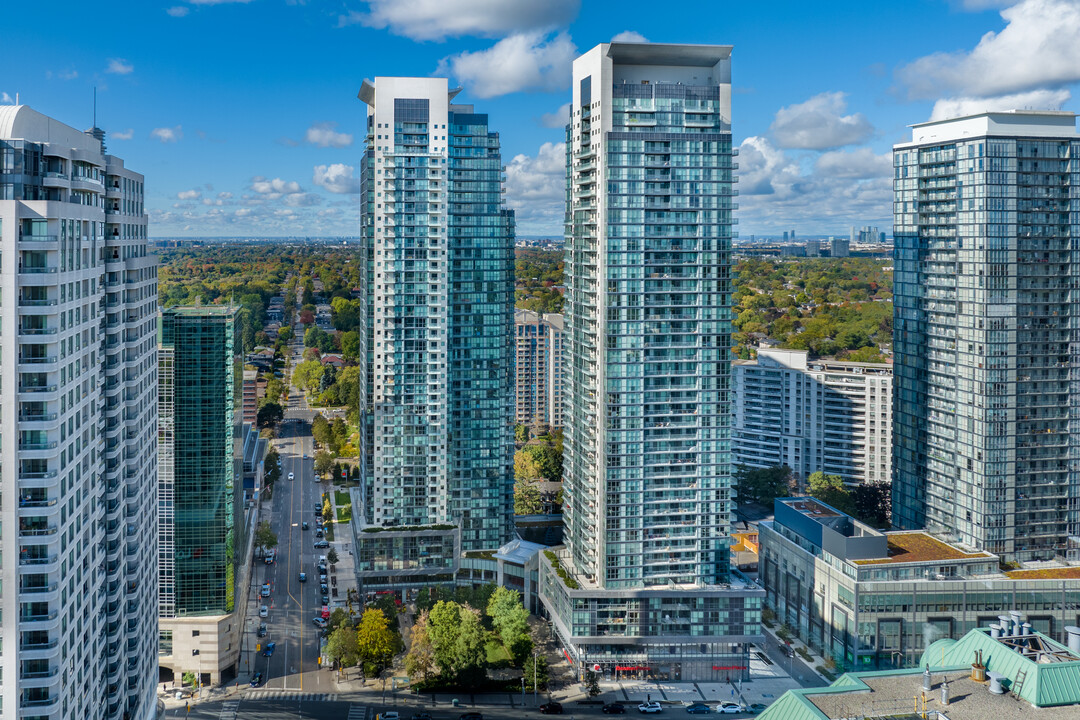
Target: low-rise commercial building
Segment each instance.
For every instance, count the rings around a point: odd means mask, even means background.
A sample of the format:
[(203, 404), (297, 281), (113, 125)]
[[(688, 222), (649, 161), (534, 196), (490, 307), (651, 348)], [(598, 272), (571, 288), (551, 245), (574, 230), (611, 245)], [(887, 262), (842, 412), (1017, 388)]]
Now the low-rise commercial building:
[(1039, 718), (1049, 720), (1072, 720), (1080, 716), (1080, 628), (1072, 628), (1075, 632), (1067, 647), (1023, 624), (1013, 624), (1008, 633), (993, 627), (972, 629), (959, 640), (943, 639), (936, 641), (922, 653), (917, 669), (847, 673), (830, 687), (789, 690), (760, 715), (759, 720), (847, 720), (851, 718), (920, 718), (926, 720), (985, 720), (989, 718)]
[(941, 638), (957, 639), (976, 628), (985, 628), (1009, 611), (1022, 611), (1035, 631), (1064, 641), (1067, 627), (1080, 624), (1080, 567), (1048, 562), (1007, 571), (1001, 569), (999, 556), (955, 544), (921, 531), (879, 532), (813, 498), (788, 498), (775, 501), (775, 520), (759, 522), (760, 557), (759, 576), (766, 590), (766, 606), (775, 612), (778, 621), (791, 627), (800, 639), (844, 668), (869, 669), (911, 666), (931, 642)]
[(759, 348), (757, 361), (736, 361), (733, 368), (734, 410), (733, 447), (734, 463), (762, 469), (786, 464), (800, 481), (815, 471), (838, 475), (848, 484), (887, 482), (891, 479), (892, 366), (886, 364), (845, 362), (828, 359), (808, 360), (807, 351)]

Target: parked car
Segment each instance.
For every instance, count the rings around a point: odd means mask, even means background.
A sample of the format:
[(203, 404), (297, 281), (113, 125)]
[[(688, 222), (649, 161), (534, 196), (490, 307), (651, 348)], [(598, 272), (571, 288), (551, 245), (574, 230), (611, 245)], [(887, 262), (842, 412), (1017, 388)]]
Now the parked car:
[(263, 597), (269, 597), (271, 593), (271, 587), (269, 583), (264, 583), (261, 588), (260, 595)]
[(266, 623), (260, 623), (258, 628), (257, 635), (259, 637), (264, 637), (267, 633), (267, 628)]
[(313, 620), (313, 624), (317, 627), (321, 629), (327, 627), (327, 621), (320, 617), (314, 617)]
[(696, 702), (686, 707), (686, 712), (690, 714), (710, 714), (712, 711), (710, 707), (706, 704), (701, 702)]
[(329, 602), (329, 595), (325, 593), (324, 592), (321, 596), (321, 602), (326, 606)]
[(318, 539), (314, 544), (314, 548), (319, 549), (324, 549), (329, 548), (330, 544), (326, 539)]
[(276, 553), (274, 550), (269, 550), (266, 554), (264, 560), (265, 564), (270, 565), (268, 564), (273, 564), (275, 559)]
[(307, 581), (307, 577), (305, 572), (300, 572), (299, 575), (299, 582), (303, 583)]
[(319, 538), (323, 538), (324, 536), (324, 532), (321, 526), (316, 529), (315, 537)]
[(262, 618), (268, 618), (268, 607), (265, 605), (261, 605), (259, 611), (259, 616)]
[(561, 703), (552, 701), (539, 706), (539, 712), (542, 714), (563, 714), (563, 708)]
[(602, 708), (603, 714), (625, 714), (626, 710), (625, 706), (618, 702), (605, 704)]
[(256, 672), (252, 677), (250, 681), (250, 687), (255, 688), (259, 687), (261, 685), (263, 676), (262, 672)]
[(482, 714), (478, 712), (468, 712), (460, 715), (458, 720), (483, 720)]
[(263, 651), (263, 657), (272, 657), (273, 653), (276, 648), (276, 642), (271, 642), (266, 644)]
[(752, 703), (746, 708), (749, 712), (757, 714), (763, 712), (767, 709), (767, 705), (760, 703)]
[(322, 507), (323, 507), (321, 502), (317, 501), (314, 505), (313, 508), (317, 516), (322, 512)]
[(376, 720), (400, 720), (400, 714), (396, 711), (386, 711), (388, 712), (381, 713), (376, 716)]
[(639, 703), (638, 708), (639, 713), (645, 713), (649, 714), (658, 713), (663, 712), (663, 708), (659, 702), (653, 702)]
[(428, 713), (424, 712), (419, 712), (412, 715), (410, 720), (432, 720), (432, 716)]
[(731, 701), (723, 701), (716, 707), (716, 712), (726, 714), (736, 714), (744, 711), (745, 709), (741, 704)]

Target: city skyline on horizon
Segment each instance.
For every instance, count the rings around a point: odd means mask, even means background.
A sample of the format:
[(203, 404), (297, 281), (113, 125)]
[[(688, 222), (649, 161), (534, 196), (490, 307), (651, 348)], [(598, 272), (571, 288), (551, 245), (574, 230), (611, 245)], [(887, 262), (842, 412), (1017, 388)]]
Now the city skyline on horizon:
[[(616, 16), (603, 3), (560, 0), (536, 10), (497, 0), (482, 13), (466, 0), (437, 3), (376, 0), (353, 3), (340, 12), (296, 2), (284, 6), (223, 0), (180, 0), (157, 6), (121, 2), (120, 12), (104, 16), (74, 5), (58, 15), (44, 37), (22, 7), (13, 8), (12, 25), (27, 28), (4, 46), (11, 73), (0, 88), (0, 103), (22, 102), (83, 130), (96, 118), (112, 151), (131, 159), (157, 180), (148, 189), (147, 207), (153, 236), (347, 236), (356, 234), (363, 114), (355, 95), (363, 79), (383, 75), (445, 76), (464, 88), (460, 102), (482, 102), (501, 131), (507, 169), (507, 197), (523, 235), (561, 236), (563, 170), (560, 152), (572, 61), (583, 49), (612, 39), (732, 44), (741, 69), (732, 79), (739, 120), (732, 130), (740, 155), (739, 231), (744, 235), (773, 236), (792, 226), (809, 235), (829, 235), (852, 225), (888, 227), (891, 214), (891, 147), (912, 123), (987, 107), (1070, 107), (1080, 73), (1080, 58), (1068, 40), (1080, 32), (1079, 0), (927, 0), (911, 6), (814, 8), (784, 1), (765, 11), (744, 3), (727, 8), (723, 15), (698, 11), (696, 2), (650, 19), (648, 28), (633, 23), (647, 7), (632, 3)], [(104, 23), (126, 38), (122, 47), (90, 42)], [(842, 40), (871, 34), (876, 42), (857, 46)], [(274, 59), (278, 47), (295, 49), (285, 61)], [(237, 38), (229, 30), (242, 24), (254, 31)], [(822, 42), (844, 51), (814, 52)]]

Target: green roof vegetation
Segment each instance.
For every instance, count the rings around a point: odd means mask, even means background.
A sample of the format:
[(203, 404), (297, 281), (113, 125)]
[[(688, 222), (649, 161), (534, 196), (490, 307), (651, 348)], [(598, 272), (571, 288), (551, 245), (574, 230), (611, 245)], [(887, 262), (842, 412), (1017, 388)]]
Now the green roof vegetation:
[(544, 551), (545, 555), (566, 587), (573, 590), (580, 589), (580, 584), (564, 569), (555, 553), (550, 551)]
[(361, 532), (369, 533), (392, 532), (410, 532), (433, 531), (444, 531), (457, 529), (457, 526), (446, 524), (435, 524), (431, 525), (391, 527), (364, 527)]

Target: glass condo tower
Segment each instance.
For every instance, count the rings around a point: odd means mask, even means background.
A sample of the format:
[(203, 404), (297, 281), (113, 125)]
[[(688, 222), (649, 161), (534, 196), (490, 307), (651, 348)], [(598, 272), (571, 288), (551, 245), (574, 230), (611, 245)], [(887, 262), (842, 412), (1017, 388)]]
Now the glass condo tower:
[(498, 133), (489, 130), (488, 116), (452, 102), (460, 89), (450, 89), (445, 78), (381, 78), (364, 82), (358, 97), (368, 106), (367, 143), (361, 175), (363, 247), (365, 256), (367, 309), (363, 354), (367, 359), (361, 402), (365, 425), (364, 482), (355, 505), (365, 510), (357, 519), (358, 576), (363, 589), (423, 587), (435, 582), (453, 582), (462, 552), (496, 549), (512, 537), (513, 399), (513, 215), (503, 204), (503, 174)]
[(951, 536), (956, 542), (1012, 560), (1080, 559), (1080, 470), (1077, 466), (1080, 381), (1077, 372), (1078, 275), (1077, 240), (1080, 235), (1080, 142), (1073, 113), (1017, 111), (988, 113), (914, 125), (912, 141), (894, 147), (895, 322), (893, 524), (904, 529), (924, 528)]
[(571, 120), (567, 128), (565, 371), (565, 547), (541, 557), (540, 593), (555, 628), (580, 671), (690, 681), (722, 681), (747, 675), (747, 643), (760, 638), (761, 593), (730, 576), (728, 555), (731, 496), (730, 453), (730, 255), (733, 232), (733, 152), (731, 140), (730, 47), (613, 43), (599, 45), (574, 62)]

